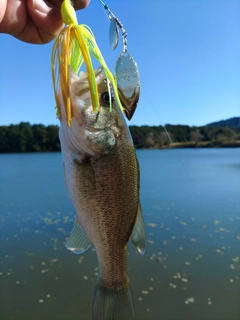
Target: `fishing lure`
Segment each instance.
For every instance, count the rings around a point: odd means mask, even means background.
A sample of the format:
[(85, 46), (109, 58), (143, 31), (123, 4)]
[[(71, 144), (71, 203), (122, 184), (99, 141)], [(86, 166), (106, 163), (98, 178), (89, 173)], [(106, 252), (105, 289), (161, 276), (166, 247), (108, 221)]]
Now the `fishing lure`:
[[(71, 120), (73, 113), (71, 109), (71, 104), (69, 90), (69, 67), (79, 76), (81, 67), (85, 63), (89, 85), (91, 98), (94, 112), (100, 112), (100, 107), (97, 86), (93, 67), (91, 57), (92, 56), (99, 62), (105, 72), (110, 100), (109, 103), (111, 112), (112, 106), (110, 82), (114, 92), (115, 98), (120, 108), (130, 120), (136, 108), (139, 96), (140, 86), (139, 74), (136, 63), (127, 51), (127, 43), (126, 38), (127, 34), (120, 22), (106, 5), (100, 0), (104, 7), (108, 11), (110, 22), (110, 33), (111, 41), (115, 43), (111, 45), (114, 50), (117, 46), (118, 42), (118, 27), (122, 29), (123, 47), (123, 51), (116, 64), (114, 76), (108, 68), (97, 45), (94, 35), (90, 28), (86, 25), (82, 24), (78, 24), (76, 13), (70, 1), (71, 0), (64, 0), (61, 6), (61, 12), (62, 18), (66, 26), (61, 32), (54, 43), (52, 51), (52, 75), (55, 99), (57, 104), (57, 115), (62, 122), (62, 113), (61, 115), (59, 96), (63, 98), (63, 103), (65, 108), (67, 125), (70, 125)], [(113, 31), (115, 27), (115, 35)]]

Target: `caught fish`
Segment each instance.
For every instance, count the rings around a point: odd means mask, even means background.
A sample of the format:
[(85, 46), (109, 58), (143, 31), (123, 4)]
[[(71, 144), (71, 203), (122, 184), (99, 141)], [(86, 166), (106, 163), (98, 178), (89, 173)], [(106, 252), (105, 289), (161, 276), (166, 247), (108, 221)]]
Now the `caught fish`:
[[(76, 222), (66, 245), (68, 249), (75, 253), (80, 254), (92, 246), (95, 248), (98, 260), (99, 270), (93, 301), (92, 316), (93, 320), (134, 320), (135, 316), (132, 294), (127, 272), (127, 244), (130, 239), (141, 254), (145, 254), (145, 231), (139, 197), (139, 166), (131, 136), (122, 113), (114, 96), (109, 98), (109, 87), (104, 70), (100, 66), (95, 72), (95, 78), (97, 84), (100, 108), (99, 112), (93, 112), (92, 103), (87, 76), (84, 72), (77, 76), (69, 66), (69, 92), (72, 116), (70, 125), (68, 125), (63, 99), (60, 90), (58, 98), (61, 117), (59, 134), (63, 158), (65, 179), (68, 192), (76, 211)], [(109, 100), (112, 100), (112, 111), (109, 110)]]

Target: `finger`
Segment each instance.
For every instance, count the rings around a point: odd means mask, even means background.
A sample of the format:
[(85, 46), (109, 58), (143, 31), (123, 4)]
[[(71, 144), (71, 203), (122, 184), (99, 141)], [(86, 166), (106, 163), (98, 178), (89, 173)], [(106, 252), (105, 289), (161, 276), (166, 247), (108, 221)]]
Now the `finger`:
[(51, 2), (50, 1), (34, 0), (28, 0), (28, 10), (31, 20), (38, 29), (38, 33), (42, 43), (45, 43), (50, 41), (58, 35), (63, 26), (63, 22), (61, 16), (60, 8)]
[[(72, 2), (75, 9), (76, 10), (82, 9), (87, 7), (90, 1), (91, 0), (74, 0), (70, 1)], [(49, 2), (55, 5), (60, 8), (63, 1), (64, 0), (53, 0), (49, 1), (46, 2)]]
[(82, 9), (87, 7), (90, 2), (90, 0), (77, 0), (73, 1), (74, 3), (73, 2), (75, 10), (77, 10)]

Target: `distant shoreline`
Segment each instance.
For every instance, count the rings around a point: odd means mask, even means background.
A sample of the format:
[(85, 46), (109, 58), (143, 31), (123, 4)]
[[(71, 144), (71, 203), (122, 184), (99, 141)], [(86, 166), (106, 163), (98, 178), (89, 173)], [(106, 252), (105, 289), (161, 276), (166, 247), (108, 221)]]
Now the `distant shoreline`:
[[(215, 143), (210, 141), (211, 142), (200, 142), (196, 143), (192, 142), (182, 142), (184, 143), (178, 142), (174, 142), (169, 145), (169, 147), (148, 148), (145, 149), (165, 149), (180, 148), (178, 149), (186, 148), (190, 149), (191, 148), (239, 148), (240, 146), (240, 141), (233, 141), (227, 142), (221, 145)], [(135, 148), (138, 149), (142, 149), (140, 148)]]
[[(135, 148), (138, 149), (160, 149), (183, 148), (236, 148), (240, 147), (240, 117), (227, 120), (201, 127), (192, 127), (185, 125), (172, 125), (168, 124), (164, 126), (129, 126)], [(0, 153), (14, 153), (37, 152), (52, 152), (61, 151), (60, 143), (58, 135), (59, 128), (56, 124), (47, 126), (40, 124), (36, 124), (32, 125), (26, 122), (22, 122), (18, 125), (0, 126)]]

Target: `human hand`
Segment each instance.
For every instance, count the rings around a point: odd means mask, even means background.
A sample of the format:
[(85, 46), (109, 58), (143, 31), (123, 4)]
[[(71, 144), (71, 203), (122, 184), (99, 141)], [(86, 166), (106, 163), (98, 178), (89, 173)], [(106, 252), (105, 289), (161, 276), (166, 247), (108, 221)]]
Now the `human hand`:
[[(39, 44), (43, 44), (51, 41), (57, 36), (63, 27), (63, 23), (60, 9), (62, 0), (51, 0), (47, 1), (43, 0), (0, 0), (0, 33), (7, 33), (25, 42)], [(75, 0), (74, 7), (76, 10), (85, 8), (89, 4), (90, 0)]]

